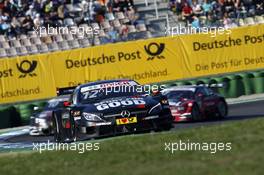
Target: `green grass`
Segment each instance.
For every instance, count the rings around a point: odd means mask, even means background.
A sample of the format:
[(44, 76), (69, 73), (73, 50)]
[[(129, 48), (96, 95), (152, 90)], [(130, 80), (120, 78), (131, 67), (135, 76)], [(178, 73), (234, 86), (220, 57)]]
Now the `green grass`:
[[(264, 119), (259, 118), (251, 120), (226, 123), (222, 125), (189, 129), (175, 132), (169, 132), (116, 137), (117, 138), (100, 140), (100, 150), (87, 152), (80, 154), (74, 151), (48, 151), (41, 154), (36, 152), (29, 151), (14, 153), (6, 153), (0, 154), (0, 174), (6, 174), (10, 175), (15, 174), (25, 174), (29, 175), (42, 174), (58, 175), (71, 174), (77, 175), (80, 174), (103, 175), (107, 174), (114, 175), (145, 175), (152, 174), (171, 175), (175, 174), (184, 175), (196, 174), (201, 175), (246, 175), (263, 174), (264, 154)], [(194, 142), (232, 142), (232, 147), (231, 151), (222, 151), (212, 154), (208, 151), (176, 151), (173, 153), (164, 150), (165, 146), (165, 142), (179, 142), (180, 140)]]

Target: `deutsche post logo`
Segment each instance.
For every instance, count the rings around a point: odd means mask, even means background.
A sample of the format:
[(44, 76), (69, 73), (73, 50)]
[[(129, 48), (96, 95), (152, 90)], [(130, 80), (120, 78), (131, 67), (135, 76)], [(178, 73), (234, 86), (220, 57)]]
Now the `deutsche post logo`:
[(158, 43), (160, 44), (156, 43), (153, 42), (151, 43), (147, 46), (145, 44), (144, 48), (146, 52), (149, 56), (150, 57), (146, 60), (153, 60), (155, 57), (159, 59), (163, 59), (166, 58), (162, 55), (161, 55), (164, 50), (165, 46), (165, 44), (163, 43)]
[(17, 64), (17, 68), (22, 74), (18, 77), (20, 78), (24, 78), (28, 75), (32, 77), (37, 75), (36, 74), (35, 72), (34, 74), (34, 72), (37, 66), (37, 61), (35, 61), (35, 60), (31, 62), (27, 60), (23, 60), (19, 65), (17, 62), (16, 66)]

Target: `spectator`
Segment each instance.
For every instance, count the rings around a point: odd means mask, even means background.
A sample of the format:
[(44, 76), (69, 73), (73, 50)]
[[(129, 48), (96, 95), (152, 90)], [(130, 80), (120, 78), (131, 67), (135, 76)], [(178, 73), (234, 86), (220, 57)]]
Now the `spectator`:
[(183, 4), (182, 4), (181, 0), (176, 0), (176, 14), (179, 15), (182, 13)]
[(119, 0), (114, 0), (113, 5), (112, 3), (112, 8), (111, 8), (113, 13), (119, 12), (120, 11)]
[(41, 10), (42, 9), (41, 4), (41, 0), (34, 0), (33, 5), (34, 10), (39, 13)]
[(243, 3), (242, 1), (239, 7), (238, 6), (236, 13), (237, 11), (237, 17), (239, 18), (243, 17), (241, 18), (246, 18), (247, 17), (247, 13), (246, 8)]
[(213, 27), (215, 26), (215, 22), (211, 13), (209, 13), (205, 21), (204, 25), (208, 27), (208, 28)]
[(52, 1), (48, 0), (47, 0), (44, 5), (44, 12), (47, 14), (51, 12), (52, 10), (53, 5)]
[(36, 14), (36, 16), (33, 21), (35, 29), (36, 28), (37, 28), (41, 26), (42, 24), (41, 17), (40, 19), (40, 14)]
[(10, 26), (6, 21), (1, 18), (0, 19), (0, 34), (6, 34), (8, 31), (10, 27)]
[(212, 8), (212, 5), (207, 1), (209, 0), (204, 0), (202, 6), (204, 13), (205, 16), (209, 16), (207, 15), (211, 12)]
[(59, 5), (57, 9), (58, 17), (60, 20), (64, 19), (64, 5), (60, 4), (62, 5)]
[(176, 0), (170, 0), (169, 2), (169, 6), (168, 4), (170, 10), (176, 13), (176, 8), (177, 10), (176, 5)]
[(197, 16), (201, 16), (199, 15), (203, 14), (203, 10), (201, 6), (197, 1), (198, 0), (193, 0), (192, 5), (193, 13)]
[(127, 9), (127, 2), (124, 0), (119, 0), (118, 7), (119, 5), (120, 10), (118, 11), (125, 12)]
[(14, 37), (18, 35), (18, 33), (19, 35), (21, 31), (20, 30), (20, 24), (15, 16), (12, 18), (12, 20), (10, 26), (10, 30), (9, 35), (12, 37)]
[(189, 23), (192, 19), (191, 14), (192, 16), (192, 9), (187, 2), (185, 2), (183, 7), (182, 10), (182, 14), (183, 20), (185, 20), (188, 25)]
[(30, 18), (34, 18), (35, 14), (36, 16), (36, 11), (34, 10), (34, 6), (32, 5), (30, 5), (28, 10), (26, 11), (25, 15), (28, 16), (28, 15), (32, 17)]
[(127, 25), (125, 25), (123, 24), (120, 28), (119, 32), (120, 38), (122, 41), (127, 41), (128, 37), (128, 29)]
[(199, 27), (200, 29), (200, 22), (198, 17), (194, 15), (193, 18), (193, 22), (192, 20), (191, 27), (198, 29)]
[(223, 13), (228, 13), (229, 15), (230, 16), (235, 17), (234, 14), (236, 10), (235, 9), (235, 4), (233, 0), (226, 0), (223, 5)]
[(108, 29), (106, 29), (106, 36), (110, 41), (111, 42), (113, 43), (118, 41), (118, 33), (114, 30), (112, 26)]
[(43, 26), (47, 28), (49, 27), (47, 26), (54, 26), (54, 24), (52, 20), (50, 19), (49, 15), (46, 15), (44, 18), (43, 22)]
[(223, 19), (223, 23), (225, 28), (230, 28), (232, 25), (232, 21), (229, 17), (227, 12), (225, 12)]
[(255, 9), (254, 5), (253, 0), (241, 0), (241, 3), (242, 1), (244, 5), (247, 12), (247, 16), (251, 16), (255, 14)]
[(261, 15), (264, 14), (264, 4), (263, 0), (253, 0), (253, 5), (254, 3), (256, 13), (257, 15)]
[[(210, 13), (209, 14), (211, 15), (211, 19), (220, 20), (222, 19), (223, 15), (222, 9), (224, 1), (225, 0), (218, 0), (218, 2), (216, 2), (216, 1), (212, 3), (212, 9)], [(209, 16), (208, 14), (207, 18)]]
[(6, 13), (11, 14), (12, 12), (12, 3), (11, 5), (10, 0), (5, 0), (4, 3), (3, 8), (3, 12)]
[(104, 17), (106, 13), (107, 9), (106, 10), (106, 6), (105, 4), (101, 2), (101, 3), (98, 1), (97, 0), (94, 4), (94, 18), (96, 22), (100, 23), (104, 21)]
[(125, 2), (124, 1), (125, 6), (124, 10), (125, 12), (128, 11), (134, 11), (134, 5), (132, 0), (124, 0)]
[(1, 19), (0, 24), (0, 30), (1, 34), (6, 34), (8, 31), (10, 27), (9, 20), (10, 22), (10, 18), (8, 13), (6, 12), (4, 12), (0, 11), (0, 21)]
[(32, 31), (33, 29), (33, 21), (30, 15), (26, 16), (26, 17), (22, 22), (22, 27), (21, 25), (22, 29), (21, 30), (25, 33), (29, 32), (27, 31)]
[(130, 22), (129, 24), (136, 25), (137, 23), (137, 19), (138, 21), (139, 17), (137, 13), (134, 12), (136, 11), (128, 11), (127, 10), (126, 15)]

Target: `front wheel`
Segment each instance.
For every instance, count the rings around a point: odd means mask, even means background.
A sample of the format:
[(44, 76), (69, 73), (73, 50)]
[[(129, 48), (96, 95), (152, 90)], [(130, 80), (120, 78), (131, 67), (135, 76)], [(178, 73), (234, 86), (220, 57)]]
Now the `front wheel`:
[(172, 127), (173, 129), (173, 118), (171, 117), (166, 120), (161, 122), (156, 123), (155, 126), (156, 127), (155, 131), (159, 132), (160, 131), (169, 131)]
[(198, 121), (202, 119), (202, 115), (200, 110), (197, 104), (194, 104), (192, 108), (191, 115), (193, 121)]
[(217, 107), (216, 111), (217, 117), (221, 119), (226, 117), (228, 113), (228, 108), (226, 102), (225, 103), (222, 99), (217, 105)]
[(161, 126), (161, 130), (164, 131), (168, 131), (173, 127), (172, 123), (168, 122), (162, 125)]

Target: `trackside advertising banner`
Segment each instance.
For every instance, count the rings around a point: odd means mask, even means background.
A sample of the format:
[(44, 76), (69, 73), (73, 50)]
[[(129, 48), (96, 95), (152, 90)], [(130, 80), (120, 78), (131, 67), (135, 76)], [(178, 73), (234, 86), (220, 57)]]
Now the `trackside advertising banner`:
[(0, 59), (0, 103), (4, 103), (20, 101), (38, 99), (51, 97), (56, 95), (56, 90), (55, 82), (51, 67), (50, 61), (46, 55), (36, 55), (32, 56), (14, 58)]
[(233, 29), (230, 34), (224, 34), (213, 37), (209, 34), (184, 35), (162, 38), (158, 38), (98, 46), (67, 51), (13, 58), (0, 59), (0, 77), (1, 81), (0, 88), (0, 103), (46, 98), (55, 96), (56, 87), (62, 87), (75, 86), (82, 83), (100, 80), (129, 78), (144, 84), (147, 83), (196, 77), (203, 76), (264, 68), (264, 25), (257, 25), (248, 27)]

